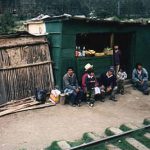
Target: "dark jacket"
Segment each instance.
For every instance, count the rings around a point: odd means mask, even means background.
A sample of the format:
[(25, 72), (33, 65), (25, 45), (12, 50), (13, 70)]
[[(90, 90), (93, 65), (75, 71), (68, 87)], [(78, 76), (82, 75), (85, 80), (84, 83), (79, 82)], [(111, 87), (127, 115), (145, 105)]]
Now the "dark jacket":
[(94, 88), (96, 83), (96, 79), (93, 75), (92, 78), (89, 74), (86, 78), (86, 86), (88, 91)]
[(100, 77), (99, 82), (100, 86), (105, 85), (103, 86), (107, 87), (111, 86), (112, 90), (117, 84), (116, 83), (116, 79), (115, 75), (112, 75), (109, 79), (106, 74), (107, 73), (103, 73)]
[(113, 53), (114, 65), (120, 65), (120, 59), (121, 53), (119, 49), (116, 53), (114, 49)]

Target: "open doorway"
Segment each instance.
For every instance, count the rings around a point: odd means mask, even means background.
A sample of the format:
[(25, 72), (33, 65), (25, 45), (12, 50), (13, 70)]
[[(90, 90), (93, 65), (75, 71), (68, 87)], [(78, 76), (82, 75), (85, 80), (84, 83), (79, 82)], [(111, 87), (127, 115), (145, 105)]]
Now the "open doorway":
[(114, 45), (118, 45), (121, 52), (121, 67), (124, 68), (128, 75), (128, 78), (131, 78), (132, 72), (133, 56), (133, 33), (117, 33), (115, 34), (114, 35)]

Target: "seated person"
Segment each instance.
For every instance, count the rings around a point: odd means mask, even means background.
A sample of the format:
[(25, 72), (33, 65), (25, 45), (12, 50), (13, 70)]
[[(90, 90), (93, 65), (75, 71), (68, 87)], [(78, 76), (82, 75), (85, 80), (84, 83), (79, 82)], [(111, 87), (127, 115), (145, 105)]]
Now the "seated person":
[(87, 100), (89, 104), (90, 107), (93, 107), (95, 102), (95, 96), (96, 94), (100, 94), (100, 89), (98, 87), (96, 78), (94, 74), (94, 71), (92, 70), (88, 70), (88, 74), (86, 78), (86, 87), (87, 91), (86, 92)]
[(72, 67), (70, 67), (67, 69), (67, 73), (63, 76), (63, 85), (64, 93), (68, 94), (70, 97), (70, 103), (74, 108), (76, 105), (80, 106), (82, 96), (82, 92), (80, 87), (79, 87), (77, 79)]
[(119, 94), (120, 92), (123, 96), (124, 92), (124, 81), (127, 77), (127, 75), (125, 71), (121, 68), (120, 68), (119, 72), (117, 74), (117, 84), (118, 90), (117, 90)]
[(132, 73), (132, 80), (135, 87), (139, 90), (143, 92), (143, 94), (148, 95), (149, 95), (148, 84), (148, 73), (146, 69), (144, 68), (143, 67), (141, 63), (137, 63), (135, 68)]
[(110, 95), (110, 100), (117, 101), (115, 97), (115, 95), (117, 91), (117, 87), (116, 78), (114, 74), (114, 68), (112, 67), (110, 67), (108, 71), (105, 73), (104, 73), (100, 76), (99, 83), (101, 91), (101, 93), (103, 96), (104, 99), (106, 94)]
[(82, 77), (82, 88), (84, 92), (85, 94), (86, 92), (86, 79), (88, 75), (88, 71), (93, 69), (93, 65), (92, 65), (88, 63), (89, 64), (87, 64), (84, 66), (85, 72)]

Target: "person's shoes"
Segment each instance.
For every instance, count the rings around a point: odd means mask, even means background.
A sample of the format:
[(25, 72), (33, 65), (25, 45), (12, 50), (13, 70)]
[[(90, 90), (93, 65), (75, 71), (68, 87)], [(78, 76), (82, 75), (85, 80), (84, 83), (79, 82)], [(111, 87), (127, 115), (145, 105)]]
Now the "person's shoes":
[(116, 102), (118, 100), (114, 97), (116, 96), (110, 96), (110, 98), (109, 99)]
[(145, 96), (146, 95), (149, 95), (149, 91), (147, 90), (143, 92)]
[(103, 98), (99, 101), (104, 102), (105, 102), (105, 99)]
[(75, 107), (76, 107), (76, 105), (71, 103), (70, 102), (70, 106)]
[(120, 91), (121, 95), (124, 95), (124, 90), (122, 90)]
[(95, 105), (92, 103), (90, 103), (89, 106), (92, 107)]
[(79, 103), (76, 105), (79, 107), (81, 107), (81, 104)]

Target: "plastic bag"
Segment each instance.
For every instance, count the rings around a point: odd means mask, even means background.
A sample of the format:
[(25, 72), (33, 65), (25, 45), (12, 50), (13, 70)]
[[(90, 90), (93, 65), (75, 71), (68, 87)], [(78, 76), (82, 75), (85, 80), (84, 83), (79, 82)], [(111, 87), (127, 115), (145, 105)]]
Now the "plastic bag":
[(49, 100), (54, 104), (58, 103), (59, 101), (59, 97), (61, 93), (59, 90), (55, 89), (56, 90), (52, 90), (50, 96)]

